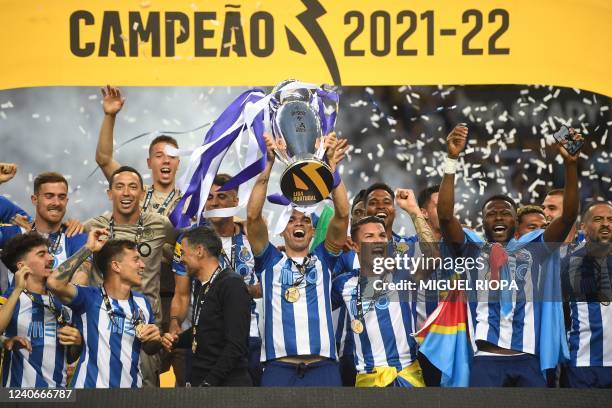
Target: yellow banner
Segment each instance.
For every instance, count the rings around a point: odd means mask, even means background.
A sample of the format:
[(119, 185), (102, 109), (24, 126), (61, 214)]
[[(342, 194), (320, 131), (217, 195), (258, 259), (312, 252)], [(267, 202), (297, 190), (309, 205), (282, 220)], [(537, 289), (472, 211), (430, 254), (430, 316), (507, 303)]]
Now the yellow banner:
[(612, 90), (609, 75), (612, 60), (610, 51), (612, 4), (609, 0), (409, 0), (312, 0), (186, 1), (138, 0), (122, 2), (70, 0), (0, 0), (0, 21), (3, 31), (0, 41), (0, 89), (42, 86), (100, 85), (109, 82), (123, 86), (158, 86), (273, 85), (288, 77), (315, 83), (333, 83), (345, 85), (448, 84), (542, 84), (580, 88), (611, 96)]

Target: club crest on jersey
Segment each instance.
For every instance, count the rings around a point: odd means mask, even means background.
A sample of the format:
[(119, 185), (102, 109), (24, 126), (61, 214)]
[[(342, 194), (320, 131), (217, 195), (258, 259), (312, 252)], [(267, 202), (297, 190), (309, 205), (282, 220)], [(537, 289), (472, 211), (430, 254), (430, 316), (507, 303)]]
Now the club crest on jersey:
[(154, 232), (152, 228), (150, 227), (145, 227), (143, 231), (143, 238), (146, 240), (152, 240), (154, 237)]
[(396, 252), (403, 254), (403, 253), (407, 252), (409, 247), (407, 243), (403, 242), (396, 244)]
[(252, 255), (246, 246), (242, 246), (238, 256), (241, 262), (245, 263), (251, 260), (252, 259)]
[(516, 280), (525, 280), (527, 273), (531, 270), (533, 262), (532, 254), (528, 250), (524, 249), (520, 249), (515, 253), (510, 256), (508, 262), (509, 267), (511, 271), (514, 271), (514, 276)]

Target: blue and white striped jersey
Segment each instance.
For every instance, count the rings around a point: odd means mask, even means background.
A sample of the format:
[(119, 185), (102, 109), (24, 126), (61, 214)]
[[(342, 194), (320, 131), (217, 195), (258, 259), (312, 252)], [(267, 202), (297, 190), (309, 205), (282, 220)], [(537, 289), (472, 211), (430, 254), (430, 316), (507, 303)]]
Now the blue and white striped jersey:
[[(332, 311), (332, 315), (334, 327), (338, 356), (350, 355), (354, 355), (354, 349), (353, 338), (351, 334), (350, 323), (350, 318), (347, 313), (344, 303), (335, 308)], [(334, 271), (332, 286), (333, 288), (333, 282), (342, 274), (352, 271), (359, 271), (359, 263), (355, 251), (348, 251), (342, 253), (339, 258)]]
[(105, 307), (101, 288), (77, 286), (77, 295), (68, 306), (73, 310), (73, 319), (77, 327), (82, 333), (84, 345), (71, 385), (76, 388), (136, 388), (142, 386), (142, 378), (139, 367), (139, 359), (141, 347), (141, 342), (135, 336), (134, 322), (140, 315), (145, 323), (155, 323), (149, 300), (141, 293), (132, 291), (132, 296), (126, 300), (118, 300), (110, 298), (113, 314), (112, 320)]
[(570, 325), (568, 329), (568, 335), (571, 365), (581, 367), (612, 367), (612, 306), (610, 302), (612, 298), (612, 255), (598, 258), (587, 255), (586, 243), (582, 242), (577, 247), (571, 248), (561, 262), (562, 281), (564, 294), (569, 300)]
[[(502, 291), (490, 290), (472, 291), (469, 301), (469, 321), (473, 331), (472, 342), (476, 355), (480, 354), (475, 345), (475, 341), (482, 340), (502, 348), (537, 355), (539, 350), (541, 309), (540, 282), (547, 274), (559, 273), (559, 271), (544, 271), (545, 260), (552, 254), (543, 240), (543, 230), (536, 230), (522, 236), (517, 240), (511, 240), (505, 249), (508, 256), (507, 278), (500, 270), (500, 278), (516, 282), (518, 290), (507, 289), (505, 296)], [(490, 279), (489, 254), (484, 248), (484, 241), (470, 229), (464, 229), (465, 241), (460, 250), (460, 256), (476, 259), (482, 256), (484, 268), (475, 267), (467, 271), (473, 289), (477, 287), (476, 280), (485, 281)], [(513, 246), (519, 247), (514, 252), (507, 249)]]
[[(2, 383), (4, 387), (29, 388), (37, 387), (46, 388), (62, 388), (66, 386), (66, 364), (65, 347), (59, 344), (57, 333), (58, 326), (56, 317), (49, 307), (51, 299), (48, 295), (30, 293), (34, 301), (26, 294), (22, 292), (19, 297), (9, 324), (4, 334), (8, 338), (16, 336), (25, 337), (31, 342), (32, 352), (28, 352), (25, 348), (9, 351), (5, 355), (2, 368)], [(67, 322), (71, 313), (56, 299), (52, 297), (55, 310), (62, 313)], [(0, 299), (0, 304), (4, 304), (14, 289), (14, 287), (10, 287)]]
[[(403, 301), (397, 291), (378, 294), (374, 297), (362, 297), (362, 322), (364, 330), (358, 334), (348, 328), (353, 338), (355, 366), (359, 373), (372, 373), (375, 367), (395, 367), (399, 372), (417, 358), (417, 340), (410, 334), (416, 331), (416, 317), (415, 302)], [(344, 305), (348, 312), (349, 321), (355, 320), (358, 316), (357, 299), (357, 287), (360, 281), (359, 270), (340, 275), (334, 280), (332, 292), (334, 307)], [(393, 282), (400, 282), (402, 274), (393, 273)]]
[[(322, 243), (309, 253), (310, 261), (306, 266), (305, 275), (301, 274), (288, 256), (269, 243), (265, 250), (260, 254), (255, 256), (255, 271), (262, 285), (264, 330), (262, 341), (261, 361), (267, 361), (287, 356), (310, 355), (317, 355), (336, 360), (336, 348), (332, 315), (331, 297), (331, 286), (332, 274), (339, 255), (330, 254)], [(293, 304), (285, 299), (286, 290), (302, 280), (297, 286), (299, 293), (299, 297)], [(299, 265), (305, 260), (294, 259)]]

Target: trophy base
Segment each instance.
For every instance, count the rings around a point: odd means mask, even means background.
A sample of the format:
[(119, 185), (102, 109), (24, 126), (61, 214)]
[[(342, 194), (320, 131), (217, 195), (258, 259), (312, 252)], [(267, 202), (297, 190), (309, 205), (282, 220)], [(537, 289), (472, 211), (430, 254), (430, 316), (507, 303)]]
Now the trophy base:
[(328, 197), (332, 189), (334, 180), (332, 172), (329, 166), (324, 162), (314, 159), (306, 159), (293, 163), (287, 167), (281, 176), (281, 191), (285, 197), (298, 206), (308, 206), (316, 204)]

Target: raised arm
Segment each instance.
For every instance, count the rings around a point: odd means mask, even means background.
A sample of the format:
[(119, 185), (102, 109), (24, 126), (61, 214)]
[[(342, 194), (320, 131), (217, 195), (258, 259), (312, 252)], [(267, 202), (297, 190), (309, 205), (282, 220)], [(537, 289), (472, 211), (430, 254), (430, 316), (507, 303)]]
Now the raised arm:
[(103, 236), (108, 236), (106, 229), (92, 229), (89, 233), (87, 243), (73, 255), (55, 269), (47, 280), (47, 286), (50, 291), (60, 299), (62, 303), (66, 304), (72, 301), (75, 297), (77, 293), (75, 285), (71, 283), (71, 279), (79, 268), (93, 253), (99, 251), (107, 241), (99, 239)]
[(0, 163), (0, 185), (9, 181), (16, 175), (17, 169), (17, 165), (13, 163)]
[(274, 141), (271, 135), (265, 133), (264, 137), (267, 149), (267, 158), (265, 168), (258, 178), (251, 193), (247, 206), (247, 237), (253, 253), (255, 255), (261, 254), (265, 249), (269, 241), (267, 226), (263, 217), (262, 213), (267, 193), (267, 189), (270, 176), (274, 161)]
[[(395, 193), (396, 202), (401, 209), (407, 212), (410, 216), (416, 231), (419, 240), (418, 244), (425, 259), (430, 258), (437, 258), (440, 256), (439, 245), (435, 240), (433, 232), (422, 213), (413, 190), (409, 189), (397, 189)], [(430, 268), (420, 268), (415, 271), (414, 276), (416, 281), (428, 279), (431, 274), (435, 271), (434, 262), (423, 263)]]
[(447, 142), (448, 156), (444, 165), (444, 175), (440, 186), (437, 209), (440, 226), (441, 234), (446, 243), (463, 244), (465, 237), (460, 221), (454, 216), (454, 185), (457, 162), (459, 156), (466, 146), (468, 131), (467, 127), (458, 124), (447, 137)]
[[(325, 246), (331, 253), (339, 253), (344, 245), (346, 241), (350, 209), (347, 192), (344, 184), (341, 180), (337, 187), (332, 190), (332, 197), (334, 204), (334, 214), (329, 223), (325, 241)], [(334, 132), (326, 137), (326, 143), (334, 144), (328, 150), (328, 159), (332, 172), (335, 172), (338, 164), (344, 158), (348, 143), (346, 139), (337, 140)]]
[(14, 310), (20, 295), (26, 287), (26, 283), (29, 276), (32, 272), (30, 268), (24, 265), (15, 273), (14, 280), (14, 288), (8, 298), (6, 298), (0, 308), (0, 334), (3, 334), (10, 322), (14, 312)]
[[(561, 145), (558, 150), (563, 158), (565, 171), (565, 184), (563, 200), (562, 214), (558, 217), (552, 220), (544, 233), (544, 241), (550, 243), (560, 243), (564, 241), (574, 225), (578, 215), (579, 208), (578, 185), (578, 171), (577, 167), (578, 153), (574, 156), (569, 154)], [(582, 140), (582, 136), (573, 129), (569, 130), (574, 139)]]
[(101, 88), (102, 96), (102, 103), (104, 114), (103, 121), (100, 130), (95, 159), (108, 181), (113, 172), (120, 167), (119, 163), (113, 159), (113, 133), (116, 115), (121, 109), (125, 101), (125, 97), (122, 97), (118, 88), (114, 88), (107, 84), (106, 88)]

